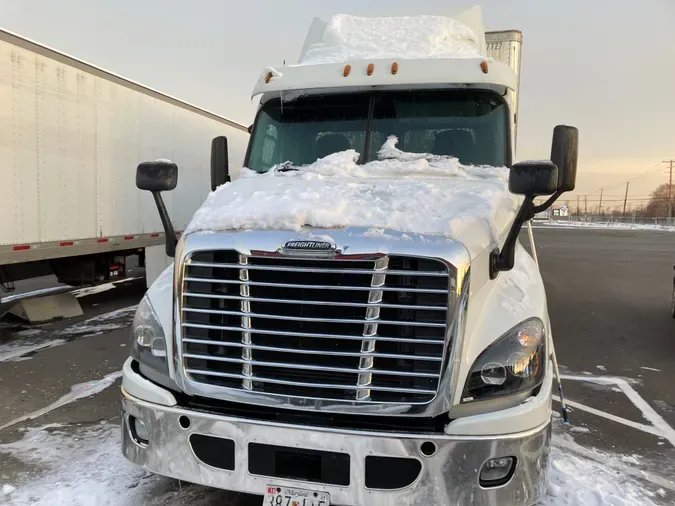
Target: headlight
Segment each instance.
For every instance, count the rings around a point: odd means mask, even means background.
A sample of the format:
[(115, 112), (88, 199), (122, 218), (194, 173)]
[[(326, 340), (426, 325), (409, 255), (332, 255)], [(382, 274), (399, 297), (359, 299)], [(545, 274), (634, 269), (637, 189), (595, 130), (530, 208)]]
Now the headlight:
[(166, 343), (162, 328), (146, 294), (142, 300), (136, 311), (132, 326), (131, 356), (138, 361), (151, 368), (168, 376), (168, 368), (166, 356)]
[(462, 397), (462, 402), (469, 402), (505, 396), (532, 390), (542, 383), (545, 370), (545, 335), (543, 323), (537, 319), (530, 319), (521, 323), (509, 331), (482, 353), (474, 363), (466, 383)]

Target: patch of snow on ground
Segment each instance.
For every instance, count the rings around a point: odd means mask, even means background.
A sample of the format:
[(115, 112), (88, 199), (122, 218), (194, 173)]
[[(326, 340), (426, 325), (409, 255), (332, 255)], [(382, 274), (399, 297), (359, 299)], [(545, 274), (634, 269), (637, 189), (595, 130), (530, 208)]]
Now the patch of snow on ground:
[(97, 335), (126, 327), (130, 325), (136, 311), (137, 305), (133, 305), (128, 307), (102, 314), (88, 319), (84, 321), (55, 332), (51, 335), (56, 335), (69, 337), (83, 335)]
[(548, 493), (541, 506), (654, 506), (652, 499), (658, 492), (650, 492), (641, 481), (626, 473), (619, 457), (581, 447), (566, 436), (554, 436), (551, 458)]
[(114, 289), (115, 285), (112, 283), (104, 283), (104, 284), (93, 286), (88, 287), (80, 288), (71, 292), (76, 298), (79, 298), (105, 292)]
[(111, 373), (100, 379), (73, 385), (70, 392), (66, 394), (53, 403), (42, 409), (29, 413), (0, 426), (0, 431), (24, 421), (31, 420), (39, 417), (64, 405), (69, 404), (82, 398), (95, 395), (109, 387), (119, 378), (122, 376), (122, 371)]
[(643, 366), (641, 369), (656, 372), (661, 372), (661, 370), (659, 369), (648, 367)]
[(35, 328), (33, 329), (28, 329), (21, 331), (17, 332), (17, 335), (23, 337), (27, 337), (36, 335), (42, 333), (42, 330)]
[(623, 223), (607, 221), (608, 222), (588, 222), (569, 220), (550, 220), (548, 221), (536, 221), (532, 224), (537, 228), (577, 228), (600, 229), (609, 229), (644, 230), (675, 232), (675, 227), (666, 225), (631, 223)]
[(0, 345), (0, 362), (13, 361), (19, 360), (25, 355), (66, 343), (65, 339), (54, 339), (44, 342), (28, 344), (22, 341), (14, 341), (6, 344)]
[[(361, 165), (357, 164), (358, 154), (353, 150), (331, 154), (307, 166), (274, 168), (262, 175), (243, 168), (240, 179), (217, 188), (195, 214), (186, 232), (230, 230), (287, 230), (299, 232), (305, 227), (326, 228), (354, 226), (420, 234), (432, 234), (474, 241), (466, 244), (469, 249), (483, 251), (512, 220), (521, 198), (509, 193), (507, 186), (508, 168), (463, 166), (456, 158), (416, 154), (414, 160), (401, 159), (391, 148), (382, 154), (381, 159)], [(395, 147), (396, 139), (391, 137), (385, 147)]]
[(603, 365), (596, 365), (596, 368), (602, 371), (606, 371), (606, 367)]
[(67, 427), (50, 426), (34, 429), (28, 429), (22, 439), (13, 443), (0, 445), (0, 454), (6, 453), (38, 466), (42, 471), (36, 476), (30, 476), (27, 481), (14, 484), (15, 490), (11, 496), (12, 506), (126, 506), (132, 504), (146, 504), (140, 491), (134, 488), (145, 473), (125, 461), (120, 450), (120, 426), (107, 424), (79, 430), (74, 436)]
[(326, 25), (322, 40), (312, 45), (301, 59), (299, 65), (308, 65), (337, 63), (367, 59), (396, 59), (445, 58), (480, 57), (475, 33), (465, 25), (451, 18), (439, 16), (377, 17), (360, 17), (343, 14), (338, 14), (333, 16)]
[(88, 319), (65, 328), (49, 332), (50, 339), (46, 341), (38, 338), (47, 332), (37, 329), (17, 333), (18, 338), (0, 345), (0, 362), (15, 361), (31, 353), (63, 344), (70, 339), (82, 336), (93, 336), (127, 327), (131, 324), (137, 305), (128, 307), (102, 314)]

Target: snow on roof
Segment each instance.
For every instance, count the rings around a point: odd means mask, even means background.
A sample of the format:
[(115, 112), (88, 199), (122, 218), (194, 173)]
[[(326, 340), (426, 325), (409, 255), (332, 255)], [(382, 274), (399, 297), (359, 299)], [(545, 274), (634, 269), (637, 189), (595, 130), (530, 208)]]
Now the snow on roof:
[(481, 252), (499, 235), (512, 220), (520, 199), (507, 189), (508, 168), (464, 166), (455, 158), (423, 154), (404, 153), (395, 148), (396, 138), (392, 136), (379, 152), (379, 159), (362, 165), (357, 164), (358, 154), (352, 150), (332, 154), (307, 166), (295, 167), (285, 164), (262, 174), (243, 168), (239, 180), (217, 188), (195, 214), (185, 234), (200, 231), (263, 230), (279, 230), (302, 231), (305, 227), (322, 228), (367, 227), (420, 234), (432, 234), (461, 239), (471, 251)]
[(454, 19), (442, 16), (366, 17), (360, 17), (343, 14), (336, 14), (325, 24), (318, 19), (312, 26), (298, 65), (311, 65), (343, 62), (368, 59), (403, 59), (480, 57), (480, 35), (467, 26)]

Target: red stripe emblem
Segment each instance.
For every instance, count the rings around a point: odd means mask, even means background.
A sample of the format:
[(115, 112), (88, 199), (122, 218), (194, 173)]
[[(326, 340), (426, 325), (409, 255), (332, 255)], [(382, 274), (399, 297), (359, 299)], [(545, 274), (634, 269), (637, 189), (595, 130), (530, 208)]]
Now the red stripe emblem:
[(61, 247), (72, 246), (73, 246), (74, 242), (72, 241), (63, 241), (65, 242), (61, 242), (60, 245)]
[(22, 251), (30, 249), (32, 247), (29, 245), (22, 245), (18, 246), (14, 246), (13, 249), (15, 251)]
[(99, 243), (106, 243), (110, 240), (107, 238), (100, 238), (96, 241)]
[(134, 238), (134, 236), (126, 236), (125, 235), (124, 240), (133, 240)]

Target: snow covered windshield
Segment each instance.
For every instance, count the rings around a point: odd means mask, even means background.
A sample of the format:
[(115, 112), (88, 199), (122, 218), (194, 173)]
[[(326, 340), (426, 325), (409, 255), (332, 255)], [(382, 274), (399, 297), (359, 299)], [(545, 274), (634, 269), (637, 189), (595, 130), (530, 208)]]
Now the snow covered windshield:
[(399, 141), (398, 148), (405, 152), (455, 156), (464, 165), (508, 166), (508, 120), (507, 107), (499, 95), (486, 91), (448, 91), (382, 92), (358, 94), (307, 96), (288, 102), (277, 99), (266, 102), (258, 114), (246, 166), (258, 172), (265, 172), (273, 166), (289, 162), (294, 166), (304, 166), (332, 153), (353, 149), (360, 154), (359, 164), (377, 159), (377, 152), (389, 136), (396, 136)]

